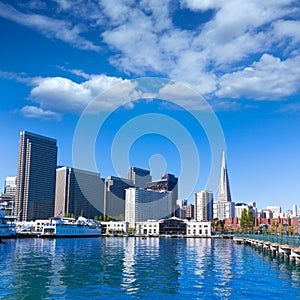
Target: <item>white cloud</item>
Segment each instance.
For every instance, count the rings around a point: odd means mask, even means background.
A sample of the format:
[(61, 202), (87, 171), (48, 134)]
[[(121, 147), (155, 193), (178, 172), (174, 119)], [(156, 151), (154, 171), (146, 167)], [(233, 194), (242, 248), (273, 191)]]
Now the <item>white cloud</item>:
[(280, 20), (273, 24), (275, 34), (279, 39), (282, 38), (288, 37), (289, 39), (290, 37), (293, 42), (299, 42), (300, 40), (300, 21), (290, 20)]
[[(299, 91), (295, 83), (298, 79), (300, 61), (297, 57), (299, 53), (300, 34), (298, 17), (300, 10), (293, 0), (262, 1), (258, 0), (249, 1), (239, 0), (181, 0), (179, 6), (172, 1), (143, 0), (138, 2), (131, 0), (110, 1), (56, 0), (55, 19), (50, 14), (44, 16), (33, 13), (24, 13), (7, 4), (0, 4), (0, 16), (26, 26), (34, 28), (47, 36), (57, 38), (78, 48), (99, 51), (98, 43), (106, 44), (112, 51), (109, 58), (110, 63), (126, 74), (163, 76), (190, 85), (198, 92), (204, 95), (235, 98), (240, 97), (274, 100), (281, 99)], [(82, 83), (73, 82), (65, 78), (43, 78), (38, 81), (31, 92), (31, 99), (39, 103), (43, 109), (54, 109), (58, 111), (79, 112), (100, 90), (98, 84), (104, 89), (115, 81), (110, 77), (102, 75), (90, 75), (76, 69), (68, 71), (85, 79)], [(174, 20), (174, 10), (182, 10), (184, 22), (189, 22), (187, 15), (192, 12), (199, 19), (191, 21), (191, 29), (186, 30), (179, 20)], [(98, 40), (89, 41), (82, 35), (91, 28), (98, 33)], [(207, 21), (207, 15), (212, 16)]]
[(76, 25), (72, 25), (70, 22), (62, 20), (57, 20), (46, 16), (35, 14), (26, 14), (19, 11), (13, 7), (6, 4), (0, 3), (0, 16), (4, 18), (15, 22), (28, 27), (33, 28), (37, 30), (43, 34), (49, 37), (53, 37), (59, 40), (69, 43), (78, 48), (86, 50), (99, 50), (99, 47), (79, 35), (82, 33), (80, 26)]
[(222, 7), (222, 5), (227, 1), (221, 0), (201, 0), (203, 1), (195, 0), (181, 0), (180, 2), (182, 7), (191, 9), (191, 10), (195, 11), (199, 10), (201, 11), (205, 11), (211, 9), (216, 9)]
[(40, 108), (33, 106), (25, 106), (20, 110), (20, 114), (27, 118), (31, 118), (46, 119), (54, 119), (58, 120), (60, 119), (60, 115), (52, 111), (48, 110), (44, 110)]
[(247, 67), (242, 70), (228, 74), (222, 76), (219, 83), (221, 88), (216, 92), (217, 96), (221, 97), (238, 98), (243, 97), (261, 100), (278, 100), (288, 96), (299, 91), (300, 71), (300, 56), (283, 61), (278, 58), (268, 54), (264, 54), (258, 62), (254, 62), (251, 67)]
[[(35, 85), (31, 91), (30, 95), (30, 99), (35, 102), (38, 103), (41, 109), (54, 111), (58, 113), (81, 113), (89, 103), (93, 99), (100, 94), (116, 85), (117, 85), (125, 81), (120, 78), (106, 76), (104, 75), (91, 75), (90, 79), (81, 83), (74, 82), (69, 79), (60, 77), (51, 77), (36, 79), (35, 81)], [(107, 102), (101, 104), (103, 105), (97, 108), (104, 111), (114, 103), (110, 103), (110, 99), (107, 99)], [(118, 97), (122, 97), (121, 93)]]
[[(181, 6), (196, 11), (205, 11), (209, 9), (214, 9), (215, 13), (212, 19), (194, 30), (187, 30), (176, 28), (171, 22), (171, 17), (165, 5), (159, 14), (150, 4), (147, 8), (144, 2), (137, 6), (128, 6), (124, 1), (118, 6), (111, 9), (107, 6), (105, 11), (109, 15), (111, 27), (102, 33), (103, 41), (119, 53), (111, 59), (111, 63), (123, 70), (137, 74), (143, 74), (148, 71), (155, 72), (175, 80), (189, 84), (199, 92), (203, 94), (209, 94), (215, 92), (219, 77), (224, 82), (223, 74), (235, 71), (238, 65), (252, 65), (253, 57), (262, 56), (272, 50), (274, 45), (278, 43), (279, 37), (285, 34), (297, 39), (296, 28), (297, 24), (293, 23), (285, 24), (287, 28), (283, 28), (281, 32), (274, 30), (272, 24), (285, 17), (295, 13), (295, 8), (288, 5), (293, 2), (280, 0), (274, 3), (270, 1), (244, 1), (240, 0), (224, 1), (220, 0), (210, 1), (181, 1)], [(249, 98), (254, 94), (256, 98), (263, 98), (267, 95), (275, 95), (278, 100), (278, 95), (271, 90), (267, 91), (258, 86), (255, 93), (249, 93)], [(236, 85), (240, 84), (237, 76), (229, 78), (236, 80)], [(290, 66), (293, 70), (296, 66)], [(241, 74), (239, 71), (233, 74)], [(287, 91), (293, 92), (293, 88)], [(279, 94), (285, 93), (279, 90)]]

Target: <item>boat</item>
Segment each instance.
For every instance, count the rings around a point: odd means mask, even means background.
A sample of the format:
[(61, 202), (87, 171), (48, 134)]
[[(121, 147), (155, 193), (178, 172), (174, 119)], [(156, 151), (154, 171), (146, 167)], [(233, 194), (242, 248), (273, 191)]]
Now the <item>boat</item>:
[(51, 218), (48, 223), (43, 224), (41, 232), (38, 237), (48, 238), (71, 237), (96, 237), (101, 236), (102, 231), (100, 223), (90, 219), (87, 219), (81, 216), (76, 221), (74, 218), (56, 217)]
[(7, 238), (16, 236), (16, 217), (11, 215), (7, 216), (6, 213), (6, 208), (3, 206), (1, 206), (0, 209), (0, 243), (2, 239), (3, 238)]

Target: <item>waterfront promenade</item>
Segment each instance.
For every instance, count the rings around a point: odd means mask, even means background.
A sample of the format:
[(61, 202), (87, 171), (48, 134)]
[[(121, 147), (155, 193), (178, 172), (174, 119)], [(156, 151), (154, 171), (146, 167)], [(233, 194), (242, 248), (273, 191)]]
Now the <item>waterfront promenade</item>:
[(234, 241), (239, 244), (243, 244), (247, 245), (248, 244), (253, 246), (258, 247), (276, 254), (282, 255), (300, 262), (300, 236), (298, 235), (288, 236), (290, 235), (280, 235), (258, 234), (238, 234), (234, 236)]

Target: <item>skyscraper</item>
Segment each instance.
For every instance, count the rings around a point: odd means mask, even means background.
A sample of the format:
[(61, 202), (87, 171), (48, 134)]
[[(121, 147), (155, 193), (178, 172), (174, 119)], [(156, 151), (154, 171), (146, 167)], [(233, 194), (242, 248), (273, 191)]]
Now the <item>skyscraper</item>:
[(234, 216), (235, 203), (233, 202), (232, 201), (231, 197), (229, 181), (228, 177), (227, 168), (225, 157), (225, 153), (223, 150), (220, 178), (218, 200), (217, 202), (213, 203), (213, 217), (222, 220), (235, 217)]
[(135, 227), (135, 223), (150, 220), (159, 220), (165, 218), (169, 218), (172, 213), (172, 196), (170, 192), (162, 192), (150, 190), (134, 188), (127, 188), (126, 191), (125, 214), (125, 221), (128, 222), (130, 227)]
[(106, 183), (105, 203), (104, 214), (107, 216), (115, 217), (123, 220), (125, 217), (125, 189), (129, 188), (130, 187), (134, 187), (134, 184), (132, 180), (122, 178), (114, 176), (109, 176)]
[(231, 196), (229, 182), (228, 178), (227, 167), (225, 157), (225, 152), (223, 151), (220, 178), (219, 188), (218, 201), (222, 201), (231, 202)]
[(133, 181), (134, 186), (138, 188), (145, 188), (147, 184), (148, 183), (152, 181), (152, 178), (149, 170), (147, 170), (135, 167), (130, 167), (129, 170), (128, 175), (128, 179)]
[(4, 189), (4, 193), (6, 194), (13, 195), (11, 196), (15, 197), (16, 191), (16, 176), (9, 176), (11, 177), (6, 177)]
[(55, 215), (73, 214), (76, 216), (83, 215), (84, 217), (91, 218), (103, 215), (104, 207), (104, 183), (99, 173), (76, 169), (68, 167), (61, 167), (56, 170), (56, 181), (55, 204)]
[(18, 156), (17, 183), (16, 195), (15, 212), (19, 221), (26, 221), (49, 218), (54, 215), (55, 191), (56, 167), (57, 161), (57, 149), (56, 140), (54, 139), (39, 135), (25, 131), (20, 133)]
[(209, 191), (203, 190), (195, 193), (194, 204), (195, 213), (194, 214), (195, 220), (201, 221), (205, 220), (210, 221), (213, 219), (213, 193)]
[(172, 174), (164, 174), (166, 175), (162, 176), (160, 180), (156, 180), (151, 182), (147, 184), (147, 189), (150, 189), (156, 191), (172, 192), (172, 216), (175, 216), (176, 210), (176, 202), (178, 199), (178, 178), (176, 177)]

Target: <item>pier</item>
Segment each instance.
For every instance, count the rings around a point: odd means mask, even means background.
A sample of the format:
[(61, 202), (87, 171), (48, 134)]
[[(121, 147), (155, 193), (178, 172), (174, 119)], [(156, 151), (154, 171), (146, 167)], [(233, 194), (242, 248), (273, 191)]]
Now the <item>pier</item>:
[(300, 262), (300, 236), (274, 235), (267, 235), (241, 234), (239, 235), (235, 235), (233, 239), (237, 244), (252, 245), (250, 246), (256, 247), (274, 254), (277, 255), (281, 255), (295, 261)]

